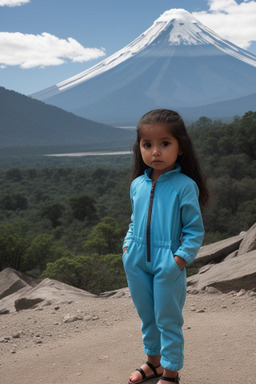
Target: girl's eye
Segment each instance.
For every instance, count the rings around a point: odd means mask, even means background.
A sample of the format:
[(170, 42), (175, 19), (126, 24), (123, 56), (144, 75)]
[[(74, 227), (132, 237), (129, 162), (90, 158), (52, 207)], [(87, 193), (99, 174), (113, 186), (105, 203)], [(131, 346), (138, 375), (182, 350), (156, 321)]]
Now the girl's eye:
[(170, 143), (168, 141), (164, 141), (162, 144), (163, 147), (167, 147)]
[(151, 144), (149, 143), (145, 143), (144, 146), (146, 148), (151, 148)]

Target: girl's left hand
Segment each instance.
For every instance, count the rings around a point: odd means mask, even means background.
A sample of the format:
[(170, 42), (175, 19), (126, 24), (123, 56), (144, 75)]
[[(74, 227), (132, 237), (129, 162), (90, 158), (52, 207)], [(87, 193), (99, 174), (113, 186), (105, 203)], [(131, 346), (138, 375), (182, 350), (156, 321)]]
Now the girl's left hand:
[(175, 261), (180, 269), (182, 270), (186, 264), (186, 261), (182, 258), (178, 256), (174, 256)]

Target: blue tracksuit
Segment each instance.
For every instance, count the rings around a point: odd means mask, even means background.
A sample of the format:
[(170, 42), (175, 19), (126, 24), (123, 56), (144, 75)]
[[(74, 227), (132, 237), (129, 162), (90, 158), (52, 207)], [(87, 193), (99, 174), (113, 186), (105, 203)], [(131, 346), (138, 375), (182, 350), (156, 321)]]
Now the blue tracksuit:
[(174, 371), (181, 369), (183, 365), (183, 352), (184, 344), (182, 330), (183, 321), (182, 312), (186, 294), (186, 267), (181, 271), (174, 259), (174, 255), (181, 256), (188, 264), (193, 261), (202, 243), (204, 233), (201, 213), (198, 201), (198, 187), (192, 179), (182, 173), (180, 165), (176, 164), (176, 168), (161, 175), (156, 182), (152, 182), (150, 176), (151, 168), (147, 169), (143, 175), (138, 177), (132, 182), (130, 192), (132, 207), (131, 223), (123, 244), (123, 248), (128, 247), (123, 256), (123, 262), (131, 295), (135, 306), (142, 321), (142, 329), (145, 354), (153, 356), (161, 354), (161, 364), (164, 368)]

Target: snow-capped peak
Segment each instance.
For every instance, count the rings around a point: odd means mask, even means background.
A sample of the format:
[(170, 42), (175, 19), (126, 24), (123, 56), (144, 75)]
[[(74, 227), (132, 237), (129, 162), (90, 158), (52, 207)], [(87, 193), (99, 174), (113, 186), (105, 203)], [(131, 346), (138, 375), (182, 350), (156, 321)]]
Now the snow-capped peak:
[(153, 46), (157, 46), (161, 41), (161, 55), (164, 50), (166, 56), (172, 55), (172, 47), (179, 46), (206, 45), (213, 45), (219, 50), (227, 54), (256, 67), (256, 61), (255, 56), (241, 49), (228, 41), (223, 39), (218, 35), (207, 27), (199, 22), (196, 18), (184, 9), (172, 9), (163, 13), (153, 24), (153, 25), (129, 44), (111, 56), (85, 71), (78, 74), (56, 85), (58, 90), (62, 91), (66, 90), (103, 73), (119, 65), (129, 59), (134, 57), (142, 52), (151, 50), (151, 54), (155, 54)]
[(159, 22), (168, 22), (174, 19), (178, 21), (179, 22), (185, 22), (183, 23), (190, 21), (188, 22), (192, 22), (197, 20), (187, 11), (183, 9), (179, 9), (173, 8), (175, 9), (168, 10), (163, 13), (159, 18), (155, 20), (154, 24), (155, 24)]

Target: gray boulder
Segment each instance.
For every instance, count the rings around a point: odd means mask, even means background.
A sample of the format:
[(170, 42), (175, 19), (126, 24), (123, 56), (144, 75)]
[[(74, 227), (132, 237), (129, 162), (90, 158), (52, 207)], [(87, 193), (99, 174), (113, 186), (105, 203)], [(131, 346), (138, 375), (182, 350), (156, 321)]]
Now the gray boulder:
[(256, 249), (256, 222), (246, 233), (239, 247), (238, 254), (238, 256), (249, 252)]
[(11, 268), (7, 268), (0, 272), (0, 300), (5, 297), (14, 293), (26, 287), (33, 287), (37, 285), (41, 280), (32, 277), (23, 273), (17, 271)]
[(256, 282), (256, 250), (255, 250), (245, 254), (231, 259), (225, 260), (220, 263), (211, 266), (211, 268), (200, 274), (199, 273), (188, 278), (187, 282), (188, 286), (188, 292), (204, 291), (208, 287), (213, 287), (224, 293), (234, 290), (239, 291), (242, 289), (249, 290), (255, 288)]
[(0, 291), (1, 295), (0, 304), (0, 314), (6, 314), (25, 309), (33, 308), (39, 305), (46, 305), (70, 302), (89, 297), (95, 297), (97, 296), (88, 292), (60, 282), (58, 281), (46, 278), (42, 280), (35, 279), (20, 272), (18, 272), (10, 268), (7, 268), (0, 273)]
[(200, 249), (196, 257), (196, 258), (190, 266), (195, 267), (201, 267), (207, 264), (212, 263), (217, 263), (223, 260), (227, 256), (238, 249), (245, 235), (241, 234), (236, 236), (216, 242), (209, 245), (203, 246)]

